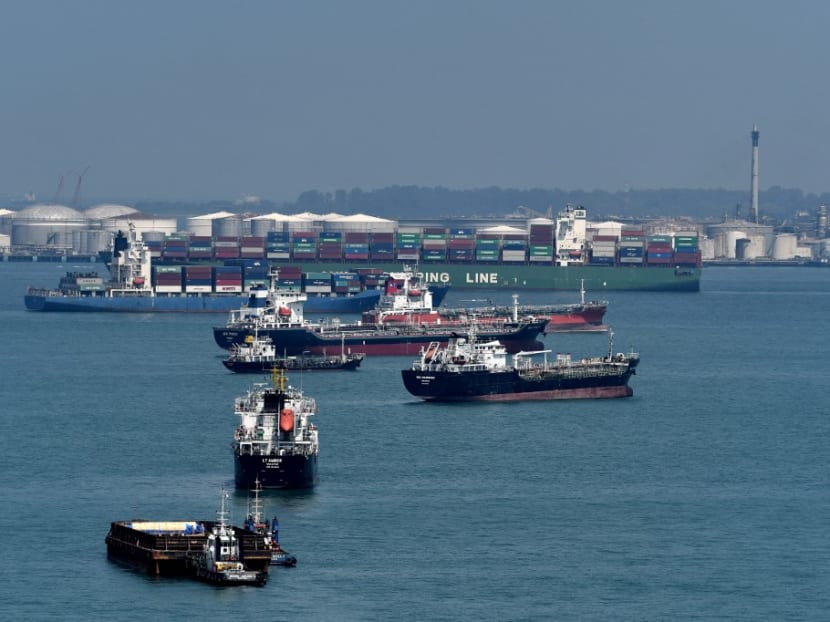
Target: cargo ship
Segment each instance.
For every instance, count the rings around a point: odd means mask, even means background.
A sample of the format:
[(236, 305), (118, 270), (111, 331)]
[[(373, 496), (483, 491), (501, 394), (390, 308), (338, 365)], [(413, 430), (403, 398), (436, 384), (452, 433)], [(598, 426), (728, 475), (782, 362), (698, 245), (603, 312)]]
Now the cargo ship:
[(249, 490), (257, 486), (267, 489), (311, 489), (317, 482), (319, 448), (317, 427), (310, 421), (317, 411), (315, 399), (304, 396), (301, 390), (286, 385), (285, 370), (273, 370), (271, 383), (257, 383), (252, 385), (246, 395), (236, 398), (233, 411), (239, 418), (239, 424), (235, 431), (232, 446), (234, 457), (235, 484), (237, 488)]
[(190, 261), (231, 256), (247, 260), (255, 258), (284, 266), (294, 266), (307, 273), (319, 270), (360, 272), (373, 269), (382, 272), (400, 271), (403, 264), (416, 265), (424, 283), (430, 286), (449, 285), (454, 289), (477, 289), (579, 291), (582, 284), (590, 291), (617, 290), (662, 291), (699, 291), (702, 266), (697, 231), (682, 231), (667, 235), (650, 235), (643, 226), (627, 225), (611, 228), (587, 221), (587, 210), (582, 207), (566, 206), (555, 218), (515, 221), (518, 226), (456, 227), (453, 221), (426, 221), (410, 226), (367, 216), (365, 223), (351, 216), (349, 220), (271, 220), (263, 216), (246, 220), (254, 236), (191, 236), (186, 240), (166, 240), (155, 245), (154, 252), (161, 261)]
[(628, 383), (639, 362), (638, 354), (613, 354), (613, 333), (609, 331), (609, 352), (603, 356), (573, 360), (567, 354), (557, 354), (554, 360), (548, 360), (549, 350), (516, 353), (509, 363), (507, 349), (496, 340), (480, 341), (473, 325), (466, 337), (456, 337), (444, 348), (437, 342), (430, 343), (408, 369), (401, 370), (403, 382), (408, 392), (422, 400), (449, 402), (542, 400), (627, 397), (634, 394)]
[[(109, 268), (111, 278), (107, 280), (96, 272), (69, 272), (61, 279), (57, 289), (30, 287), (24, 297), (26, 310), (43, 312), (224, 313), (255, 302), (257, 294), (267, 292), (271, 275), (267, 263), (252, 262), (248, 265), (154, 265), (149, 248), (131, 226), (127, 236), (120, 231), (115, 237)], [(373, 285), (374, 279), (362, 280), (357, 273), (312, 273), (310, 278), (294, 266), (281, 269), (281, 286), (309, 292), (305, 311), (310, 314), (317, 313), (353, 314), (374, 308), (383, 292)], [(349, 283), (341, 288), (340, 282)]]

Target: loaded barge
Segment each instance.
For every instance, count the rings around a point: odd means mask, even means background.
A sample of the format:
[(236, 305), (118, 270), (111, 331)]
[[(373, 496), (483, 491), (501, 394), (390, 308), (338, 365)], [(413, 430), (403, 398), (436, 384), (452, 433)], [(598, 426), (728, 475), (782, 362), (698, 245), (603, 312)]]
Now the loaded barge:
[[(109, 558), (140, 569), (151, 575), (193, 575), (192, 560), (203, 553), (208, 541), (208, 535), (220, 525), (214, 521), (159, 521), (133, 520), (112, 522), (105, 540)], [(272, 547), (267, 534), (256, 533), (231, 525), (230, 530), (239, 542), (239, 556), (246, 569), (258, 572), (267, 572), (271, 561)]]

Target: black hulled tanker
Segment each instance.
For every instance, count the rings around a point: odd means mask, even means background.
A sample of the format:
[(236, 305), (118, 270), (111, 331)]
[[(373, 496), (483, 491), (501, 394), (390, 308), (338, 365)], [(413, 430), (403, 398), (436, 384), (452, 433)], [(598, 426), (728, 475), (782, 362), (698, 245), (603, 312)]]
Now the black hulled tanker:
[(257, 485), (267, 489), (296, 489), (311, 488), (316, 484), (319, 448), (317, 428), (310, 420), (316, 413), (316, 400), (303, 395), (302, 391), (286, 385), (284, 370), (274, 370), (272, 383), (255, 383), (246, 394), (235, 399), (235, 413), (240, 419), (232, 444), (235, 466), (235, 486), (240, 489), (250, 489)]
[(606, 356), (572, 360), (569, 355), (557, 355), (554, 360), (548, 360), (549, 350), (514, 354), (512, 363), (508, 363), (508, 351), (497, 341), (479, 342), (473, 332), (466, 338), (453, 338), (446, 348), (435, 342), (424, 350), (410, 368), (401, 371), (405, 387), (413, 395), (428, 401), (508, 401), (628, 397), (634, 394), (628, 383), (639, 362), (638, 354), (613, 354), (609, 337), (609, 351)]

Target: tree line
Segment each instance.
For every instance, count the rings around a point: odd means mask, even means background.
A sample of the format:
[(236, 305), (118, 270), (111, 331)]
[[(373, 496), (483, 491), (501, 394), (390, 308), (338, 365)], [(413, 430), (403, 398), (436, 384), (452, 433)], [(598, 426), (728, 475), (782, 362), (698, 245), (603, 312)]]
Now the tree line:
[[(188, 216), (224, 210), (236, 213), (250, 212), (260, 214), (275, 211), (283, 213), (311, 212), (321, 214), (334, 212), (346, 215), (361, 213), (392, 219), (503, 218), (511, 214), (538, 215), (555, 214), (567, 204), (585, 206), (591, 220), (619, 219), (630, 220), (661, 218), (688, 218), (700, 221), (719, 221), (725, 218), (748, 218), (750, 210), (750, 191), (719, 189), (632, 189), (617, 192), (550, 189), (518, 189), (494, 187), (461, 190), (443, 187), (391, 186), (372, 190), (353, 189), (330, 192), (311, 190), (301, 193), (296, 200), (279, 202), (264, 200), (238, 205), (228, 201), (217, 201), (193, 203), (148, 201), (134, 205), (144, 213)], [(773, 187), (759, 192), (759, 219), (770, 224), (783, 224), (814, 216), (820, 204), (830, 204), (830, 193), (814, 194), (795, 189)]]

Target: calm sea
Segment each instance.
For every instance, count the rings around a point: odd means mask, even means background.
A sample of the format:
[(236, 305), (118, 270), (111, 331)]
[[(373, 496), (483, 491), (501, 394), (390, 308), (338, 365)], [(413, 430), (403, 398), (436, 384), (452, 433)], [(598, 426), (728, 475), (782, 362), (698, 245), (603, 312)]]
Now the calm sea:
[[(625, 400), (437, 406), (414, 401), (403, 389), (399, 373), (408, 358), (368, 357), (359, 371), (297, 375), (291, 379), (319, 402), (321, 484), (311, 493), (264, 495), (266, 513), (280, 516), (282, 544), (300, 559), (295, 569), (275, 569), (266, 588), (216, 588), (183, 579), (152, 579), (107, 561), (104, 540), (110, 521), (143, 517), (158, 520), (214, 518), (222, 486), (232, 486), (232, 402), (255, 377), (226, 373), (210, 329), (224, 317), (26, 313), (22, 299), (27, 284), (55, 285), (66, 265), (0, 263), (0, 404), (0, 496), (0, 599), (3, 619), (12, 620), (713, 620), (830, 620), (830, 417), (830, 269), (707, 268), (699, 294), (594, 293), (611, 301), (606, 319), (616, 332), (615, 350), (638, 350), (643, 360), (632, 382), (635, 397)], [(606, 350), (605, 334), (547, 337), (552, 350), (587, 355)], [(232, 494), (234, 523), (244, 519), (246, 494)], [(556, 301), (575, 300), (575, 294), (557, 294)], [(541, 294), (527, 294), (522, 301), (541, 301)], [(451, 292), (449, 303), (470, 293)]]

